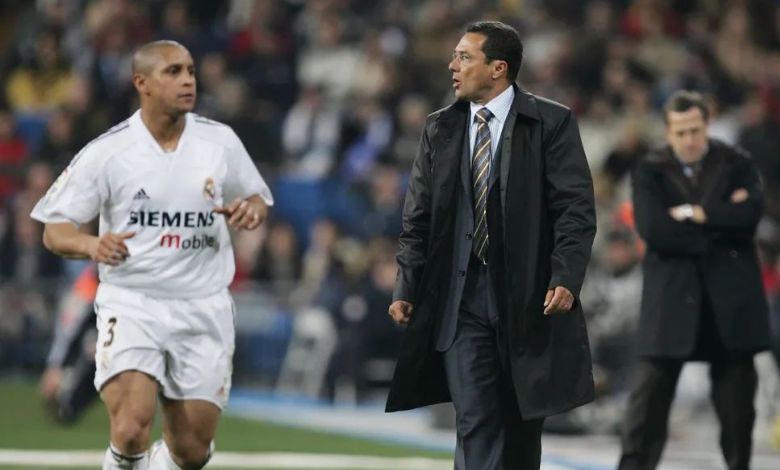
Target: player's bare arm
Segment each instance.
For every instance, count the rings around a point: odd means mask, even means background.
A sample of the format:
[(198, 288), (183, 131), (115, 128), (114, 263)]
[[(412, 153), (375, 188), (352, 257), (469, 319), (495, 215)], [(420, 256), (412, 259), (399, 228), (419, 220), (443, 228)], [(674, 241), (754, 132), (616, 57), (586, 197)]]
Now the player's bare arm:
[(49, 223), (44, 226), (43, 242), (47, 249), (61, 256), (69, 258), (89, 258), (97, 262), (115, 266), (121, 264), (130, 255), (124, 240), (134, 237), (135, 232), (109, 233), (99, 237), (79, 231), (77, 227), (70, 223)]
[(233, 229), (252, 230), (260, 226), (267, 216), (268, 212), (268, 206), (259, 195), (254, 195), (246, 199), (236, 198), (227, 206), (215, 209), (215, 212), (225, 215), (228, 219), (229, 224)]

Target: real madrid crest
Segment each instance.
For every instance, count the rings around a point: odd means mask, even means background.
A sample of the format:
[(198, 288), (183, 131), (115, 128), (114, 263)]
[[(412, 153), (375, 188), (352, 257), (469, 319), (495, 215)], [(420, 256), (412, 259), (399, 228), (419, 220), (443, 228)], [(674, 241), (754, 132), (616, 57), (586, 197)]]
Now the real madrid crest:
[(216, 202), (216, 186), (213, 178), (209, 177), (205, 180), (203, 191), (203, 195), (206, 200), (207, 201), (213, 204), (217, 203)]

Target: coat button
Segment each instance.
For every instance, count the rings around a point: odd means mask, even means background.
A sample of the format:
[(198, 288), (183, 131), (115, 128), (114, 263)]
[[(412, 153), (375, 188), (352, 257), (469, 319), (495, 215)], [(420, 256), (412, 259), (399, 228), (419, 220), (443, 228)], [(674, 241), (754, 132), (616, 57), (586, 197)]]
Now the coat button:
[(691, 295), (687, 295), (689, 296), (686, 296), (685, 300), (687, 304), (692, 305), (695, 303), (695, 298)]
[(465, 237), (467, 241), (468, 240), (472, 240), (473, 236), (471, 233), (467, 233)]
[(440, 189), (442, 190), (446, 190), (447, 188), (447, 184), (441, 184)]
[(459, 270), (458, 272), (458, 276), (463, 277), (464, 277), (466, 273), (465, 270)]
[(738, 252), (735, 250), (730, 250), (729, 253), (730, 257), (734, 258), (738, 258)]

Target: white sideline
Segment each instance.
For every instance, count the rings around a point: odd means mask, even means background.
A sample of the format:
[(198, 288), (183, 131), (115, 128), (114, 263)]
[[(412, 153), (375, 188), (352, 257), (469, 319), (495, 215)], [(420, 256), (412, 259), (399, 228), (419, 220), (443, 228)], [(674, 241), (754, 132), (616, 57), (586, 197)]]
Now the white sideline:
[[(252, 468), (256, 469), (269, 468), (295, 469), (382, 470), (452, 470), (452, 460), (424, 458), (398, 458), (331, 454), (273, 453), (257, 453), (217, 452), (209, 465), (210, 468)], [(45, 466), (63, 468), (85, 466), (100, 466), (104, 455), (104, 451), (89, 451), (85, 450), (71, 451), (28, 450), (0, 449), (0, 465), (35, 466)], [(542, 470), (566, 470), (570, 468), (556, 465), (542, 464)]]
[[(208, 467), (256, 468), (323, 469), (348, 469), (385, 470), (402, 468), (413, 470), (444, 470), (453, 468), (450, 461), (425, 458), (393, 458), (328, 454), (268, 453), (217, 452)], [(105, 451), (64, 451), (30, 450), (0, 449), (0, 465), (68, 467), (87, 466), (99, 466), (102, 462)]]

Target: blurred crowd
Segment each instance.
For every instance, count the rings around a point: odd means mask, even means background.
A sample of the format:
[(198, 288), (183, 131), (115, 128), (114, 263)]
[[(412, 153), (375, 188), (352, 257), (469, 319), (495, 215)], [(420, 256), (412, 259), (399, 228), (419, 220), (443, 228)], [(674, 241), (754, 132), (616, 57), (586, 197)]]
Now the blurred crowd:
[(596, 186), (599, 226), (590, 275), (583, 293), (603, 393), (624, 389), (641, 284), (642, 245), (633, 230), (628, 175), (636, 159), (665, 139), (660, 105), (675, 89), (686, 88), (702, 91), (712, 99), (712, 136), (746, 147), (760, 167), (767, 194), (766, 217), (759, 234), (768, 295), (780, 298), (780, 118), (780, 6), (772, 0), (595, 0), (574, 2), (558, 0), (390, 0), (379, 2), (356, 0), (35, 0), (5, 0), (0, 10), (0, 369), (39, 367), (51, 329), (57, 293), (80, 270), (46, 252), (40, 242), (42, 227), (29, 219), (30, 208), (83, 145), (138, 107), (129, 70), (135, 47), (153, 39), (176, 39), (190, 50), (196, 62), (199, 93), (197, 112), (233, 126), (275, 192), (277, 205), (264, 231), (236, 234), (237, 293), (262, 286), (285, 312), (316, 306), (327, 312), (339, 340), (332, 354), (336, 359), (323, 382), (332, 386), (343, 374), (362, 384), (365, 359), (394, 357), (400, 332), (386, 319), (395, 273), (394, 258), (405, 184), (426, 115), (453, 100), (448, 61), (466, 23), (478, 19), (499, 19), (519, 28), (525, 49), (519, 82), (524, 89), (564, 103), (575, 110)]

